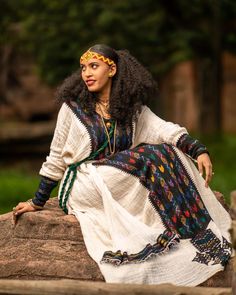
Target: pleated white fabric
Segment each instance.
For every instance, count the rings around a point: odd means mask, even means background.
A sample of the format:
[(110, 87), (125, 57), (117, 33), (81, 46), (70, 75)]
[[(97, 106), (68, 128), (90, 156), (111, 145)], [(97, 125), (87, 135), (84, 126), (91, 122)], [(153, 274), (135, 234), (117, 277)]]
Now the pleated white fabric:
[[(221, 264), (212, 264), (206, 265), (193, 260), (197, 250), (188, 238), (182, 241), (161, 255), (152, 256), (144, 262), (114, 266), (110, 264), (100, 262), (105, 251), (126, 251), (130, 253), (136, 253), (143, 249), (148, 243), (154, 244), (157, 237), (166, 229), (158, 213), (152, 206), (148, 198), (149, 192), (139, 181), (139, 179), (114, 167), (106, 166), (94, 166), (91, 162), (82, 164), (79, 168), (68, 202), (69, 214), (74, 214), (80, 223), (85, 243), (89, 254), (98, 264), (107, 282), (113, 282), (148, 284), (172, 283), (176, 285), (195, 286), (201, 283), (223, 268)], [(85, 127), (65, 103), (59, 112), (57, 124), (52, 143), (50, 153), (41, 169), (40, 174), (55, 180), (62, 179), (62, 183), (67, 171), (66, 167), (70, 164), (81, 160), (89, 155), (91, 151), (91, 143), (88, 132)], [(136, 124), (134, 123), (133, 146), (143, 142), (157, 144), (165, 142), (175, 146), (180, 136), (188, 131), (184, 128), (159, 118), (145, 106)], [(196, 186), (212, 219), (208, 227), (222, 242), (222, 236), (228, 240), (230, 239), (228, 230), (231, 224), (230, 216), (216, 199), (212, 191), (204, 186), (204, 181), (192, 161), (175, 147), (175, 150)]]
[[(95, 167), (91, 164), (83, 164), (78, 175), (69, 200), (69, 213), (75, 215), (79, 220), (82, 230), (85, 243), (90, 256), (97, 262), (104, 277), (107, 282), (116, 283), (114, 282), (149, 284), (171, 283), (176, 285), (195, 286), (201, 283), (219, 271), (223, 269), (222, 264), (210, 265), (202, 264), (193, 260), (196, 255), (197, 250), (190, 241), (189, 239), (183, 240), (172, 248), (161, 255), (152, 256), (144, 262), (133, 264), (128, 264), (116, 266), (100, 262), (104, 252), (110, 250), (115, 251), (119, 250), (134, 253), (138, 252), (142, 249), (149, 243), (154, 244), (158, 235), (162, 233), (165, 229), (160, 217), (152, 206), (148, 199), (148, 190), (142, 186), (137, 178), (126, 173), (116, 168), (104, 166)], [(204, 181), (193, 164), (191, 164), (189, 159), (185, 159), (185, 165), (194, 178), (203, 200), (213, 220), (207, 227), (222, 241), (222, 235), (229, 241), (229, 231), (231, 220), (228, 214), (223, 207), (219, 204), (211, 190), (204, 187)], [(179, 156), (184, 157), (179, 151)]]

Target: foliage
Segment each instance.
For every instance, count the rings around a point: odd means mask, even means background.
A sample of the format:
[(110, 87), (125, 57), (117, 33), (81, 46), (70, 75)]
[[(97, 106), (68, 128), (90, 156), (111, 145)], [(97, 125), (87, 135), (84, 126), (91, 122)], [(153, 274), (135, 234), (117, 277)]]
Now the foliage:
[[(236, 2), (232, 0), (195, 0), (191, 1), (137, 0), (119, 0), (115, 1), (105, 0), (83, 0), (79, 1), (69, 0), (60, 1), (56, 0), (26, 0), (22, 1), (14, 0), (1, 0), (0, 25), (3, 33), (0, 42), (16, 42), (18, 47), (25, 51), (33, 53), (37, 61), (39, 74), (49, 83), (57, 83), (78, 67), (79, 57), (84, 50), (89, 46), (96, 43), (104, 43), (109, 44), (116, 48), (127, 48), (149, 68), (155, 75), (159, 75), (169, 69), (173, 64), (196, 55), (202, 55), (211, 56), (215, 35), (215, 23), (220, 27), (223, 47), (228, 50), (235, 50), (236, 36), (235, 24)], [(12, 26), (19, 29), (9, 31)]]
[(214, 190), (217, 190), (222, 192), (226, 198), (229, 203), (230, 192), (236, 189), (236, 178), (235, 174), (236, 168), (235, 154), (236, 146), (236, 135), (229, 136), (223, 135), (221, 138), (217, 137), (212, 140), (208, 138), (202, 139), (205, 143), (209, 149), (209, 150), (213, 164), (214, 176), (211, 185)]

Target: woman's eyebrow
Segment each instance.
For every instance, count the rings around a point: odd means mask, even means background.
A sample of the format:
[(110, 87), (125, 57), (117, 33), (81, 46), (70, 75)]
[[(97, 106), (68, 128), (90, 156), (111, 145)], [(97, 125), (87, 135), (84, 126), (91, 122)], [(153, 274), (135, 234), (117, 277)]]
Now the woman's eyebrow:
[(96, 61), (91, 61), (93, 62), (89, 62), (88, 65), (95, 64), (100, 64)]

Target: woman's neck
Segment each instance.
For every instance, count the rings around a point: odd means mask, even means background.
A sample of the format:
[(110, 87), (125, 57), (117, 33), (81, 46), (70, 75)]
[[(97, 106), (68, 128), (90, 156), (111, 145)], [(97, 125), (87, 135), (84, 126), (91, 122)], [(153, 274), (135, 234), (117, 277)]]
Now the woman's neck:
[(101, 96), (103, 97), (99, 97), (99, 102), (104, 103), (109, 103), (109, 97)]
[(105, 103), (109, 103), (110, 97), (110, 89), (103, 89), (98, 95), (98, 97), (99, 101)]

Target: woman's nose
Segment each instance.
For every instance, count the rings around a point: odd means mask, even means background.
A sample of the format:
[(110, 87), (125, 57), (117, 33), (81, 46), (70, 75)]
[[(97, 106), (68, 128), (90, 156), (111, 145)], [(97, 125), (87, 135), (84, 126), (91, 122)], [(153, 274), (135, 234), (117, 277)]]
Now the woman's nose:
[(85, 78), (86, 77), (90, 77), (92, 75), (90, 69), (88, 68), (87, 67), (84, 71)]

